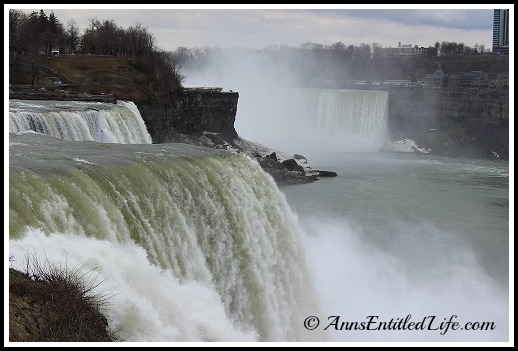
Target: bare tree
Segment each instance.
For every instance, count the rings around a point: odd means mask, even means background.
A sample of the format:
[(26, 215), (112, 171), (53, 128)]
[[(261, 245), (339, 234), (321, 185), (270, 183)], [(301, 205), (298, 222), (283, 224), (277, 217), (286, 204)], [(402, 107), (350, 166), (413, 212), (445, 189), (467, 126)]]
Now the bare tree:
[(381, 57), (381, 49), (382, 47), (380, 43), (374, 42), (372, 45), (372, 56), (373, 58), (377, 58)]
[(22, 55), (27, 49), (26, 44), (24, 41), (24, 31), (28, 17), (22, 11), (10, 9), (9, 12), (9, 56), (10, 62), (19, 59)]
[(80, 35), (79, 28), (75, 19), (72, 19), (67, 23), (65, 35), (66, 33), (66, 46), (68, 50), (69, 53), (75, 54), (79, 44), (80, 39)]
[(98, 32), (99, 44), (98, 46), (99, 54), (109, 54), (111, 55), (117, 52), (116, 45), (117, 45), (118, 27), (113, 20), (104, 20), (97, 29)]
[(346, 48), (346, 46), (343, 42), (339, 41), (331, 45), (330, 48), (333, 52), (334, 51), (342, 53), (345, 52)]
[(154, 38), (152, 34), (148, 32), (146, 28), (142, 27), (138, 22), (136, 26), (129, 26), (128, 31), (129, 37), (131, 41), (131, 54), (132, 54), (138, 57), (147, 56), (151, 54), (154, 48)]
[(371, 58), (371, 49), (369, 45), (365, 43), (361, 43), (358, 52), (358, 59), (362, 60), (366, 60)]
[(46, 48), (48, 48), (48, 54), (51, 55), (51, 51), (55, 48), (58, 48), (64, 45), (65, 33), (63, 26), (54, 14), (52, 10), (46, 22), (44, 33), (43, 35)]

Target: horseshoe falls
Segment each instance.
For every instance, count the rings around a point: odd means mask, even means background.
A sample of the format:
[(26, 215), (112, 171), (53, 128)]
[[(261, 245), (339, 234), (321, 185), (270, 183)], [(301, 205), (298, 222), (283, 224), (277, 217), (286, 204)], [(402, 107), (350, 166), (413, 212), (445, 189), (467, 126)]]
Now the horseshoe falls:
[(9, 100), (9, 132), (11, 133), (31, 131), (48, 135), (65, 140), (78, 141), (95, 141), (107, 143), (140, 144), (151, 144), (151, 138), (148, 132), (136, 105), (129, 101), (119, 101), (115, 104), (96, 102), (72, 101), (53, 101)]
[(325, 89), (292, 89), (287, 95), (288, 104), (294, 107), (293, 115), (298, 117), (298, 122), (324, 133), (349, 133), (353, 135), (368, 137), (374, 137), (384, 133), (387, 127), (388, 103), (388, 93), (383, 91), (376, 91)]
[(96, 291), (110, 298), (104, 312), (110, 327), (126, 341), (322, 341), (326, 335), (304, 330), (303, 321), (307, 316), (319, 314), (311, 277), (306, 266), (303, 233), (283, 194), (255, 161), (235, 153), (180, 144), (121, 145), (88, 141), (67, 141), (36, 133), (10, 133), (9, 138), (9, 253), (13, 268), (24, 269), (27, 258), (37, 259), (40, 264), (86, 270), (86, 278), (100, 283)]
[(384, 91), (364, 90), (351, 90), (308, 88), (274, 89), (265, 103), (260, 106), (255, 102), (249, 107), (243, 97), (240, 102), (239, 118), (236, 119), (236, 128), (240, 134), (247, 138), (281, 150), (308, 155), (318, 155), (329, 152), (342, 152), (355, 151), (366, 152), (377, 151), (383, 144), (389, 140), (388, 129), (388, 92)]

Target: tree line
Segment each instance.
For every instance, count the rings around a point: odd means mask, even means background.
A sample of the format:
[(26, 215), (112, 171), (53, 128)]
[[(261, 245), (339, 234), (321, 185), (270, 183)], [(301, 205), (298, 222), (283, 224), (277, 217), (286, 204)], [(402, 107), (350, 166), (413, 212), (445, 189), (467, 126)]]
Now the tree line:
[[(347, 45), (340, 41), (328, 45), (310, 42), (306, 42), (297, 47), (277, 45), (269, 46), (259, 51), (265, 53), (284, 52), (289, 51), (304, 54), (309, 52), (312, 56), (319, 57), (333, 57), (337, 59), (352, 61), (360, 61), (381, 59), (385, 56), (382, 45), (375, 42), (371, 44), (363, 43), (359, 45)], [(446, 41), (437, 42), (432, 46), (426, 48), (421, 56), (430, 57), (437, 57), (441, 58), (488, 54), (489, 52), (483, 44), (476, 44), (472, 47), (463, 43), (451, 42)], [(191, 68), (205, 64), (212, 57), (217, 54), (221, 49), (208, 47), (202, 48), (195, 47), (189, 48), (181, 46), (173, 52), (173, 56), (178, 65)]]
[[(376, 59), (384, 56), (384, 48), (379, 43), (375, 42), (370, 45), (366, 43), (362, 43), (358, 46), (352, 45), (347, 45), (340, 41), (339, 41), (329, 45), (307, 42), (299, 46), (304, 49), (318, 50), (325, 50), (340, 53), (344, 58), (361, 60), (368, 59)], [(462, 56), (487, 54), (488, 52), (483, 44), (476, 44), (472, 47), (463, 43), (451, 42), (445, 41), (439, 42), (437, 41), (434, 45), (424, 48), (423, 53), (424, 56), (435, 57), (443, 57)]]
[(119, 26), (111, 19), (101, 20), (94, 18), (89, 19), (89, 25), (81, 35), (76, 21), (72, 19), (64, 26), (51, 10), (49, 16), (42, 10), (28, 14), (12, 8), (9, 12), (9, 51), (12, 56), (21, 56), (41, 53), (51, 55), (51, 50), (56, 49), (62, 54), (130, 55), (137, 56), (150, 56), (156, 48), (154, 36), (145, 28), (137, 24), (126, 29)]
[(9, 54), (10, 64), (16, 64), (22, 62), (36, 63), (41, 55), (52, 56), (52, 50), (59, 50), (60, 54), (124, 55), (137, 58), (138, 66), (152, 76), (156, 82), (156, 86), (159, 91), (172, 89), (181, 86), (181, 78), (170, 52), (157, 48), (154, 37), (148, 30), (139, 23), (126, 29), (119, 26), (111, 19), (101, 20), (94, 18), (89, 19), (89, 26), (81, 33), (76, 21), (72, 19), (64, 26), (51, 10), (49, 16), (42, 10), (28, 14), (16, 9), (9, 9)]
[[(176, 63), (184, 73), (190, 74), (196, 72), (210, 71), (223, 64), (230, 62), (237, 64), (241, 61), (255, 62), (250, 67), (260, 69), (277, 69), (279, 75), (295, 77), (299, 86), (310, 86), (313, 82), (359, 80), (381, 81), (386, 80), (405, 80), (418, 81), (436, 70), (440, 66), (446, 74), (457, 74), (474, 70), (501, 73), (508, 70), (508, 57), (500, 55), (482, 55), (474, 54), (476, 49), (462, 44), (446, 42), (436, 44), (439, 54), (415, 55), (394, 55), (382, 56), (379, 52), (381, 45), (375, 43), (371, 45), (364, 43), (357, 46), (338, 42), (330, 45), (307, 43), (297, 46), (272, 45), (262, 49), (223, 49), (207, 47), (201, 48), (178, 47), (172, 54)], [(481, 50), (479, 45), (476, 50)]]

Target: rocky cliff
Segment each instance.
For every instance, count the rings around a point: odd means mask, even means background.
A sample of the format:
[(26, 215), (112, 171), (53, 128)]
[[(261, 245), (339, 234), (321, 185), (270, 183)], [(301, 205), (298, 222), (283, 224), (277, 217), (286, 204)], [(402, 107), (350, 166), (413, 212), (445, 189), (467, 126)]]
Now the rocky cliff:
[(197, 88), (176, 91), (170, 99), (165, 99), (148, 102), (135, 101), (154, 143), (175, 142), (178, 134), (196, 134), (201, 136), (203, 131), (208, 131), (222, 134), (226, 139), (231, 140), (238, 137), (234, 127), (239, 95), (237, 92), (229, 92), (216, 88), (211, 89)]
[(410, 138), (415, 140), (419, 146), (432, 149), (431, 153), (449, 156), (479, 157), (490, 158), (495, 157), (495, 152), (499, 157), (507, 158), (509, 145), (509, 96), (508, 91), (469, 89), (435, 89), (413, 88), (395, 88), (389, 90), (389, 128), (392, 139)]

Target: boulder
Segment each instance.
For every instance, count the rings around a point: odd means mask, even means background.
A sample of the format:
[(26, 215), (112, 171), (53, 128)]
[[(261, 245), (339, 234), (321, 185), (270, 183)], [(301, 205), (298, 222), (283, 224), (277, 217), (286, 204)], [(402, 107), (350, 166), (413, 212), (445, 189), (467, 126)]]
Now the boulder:
[(319, 171), (319, 176), (322, 177), (336, 177), (337, 175), (337, 173), (332, 171), (325, 171), (319, 170), (318, 173)]
[(294, 159), (289, 159), (282, 162), (281, 163), (282, 166), (286, 169), (290, 171), (295, 171), (304, 173), (304, 171), (303, 167), (298, 164)]

